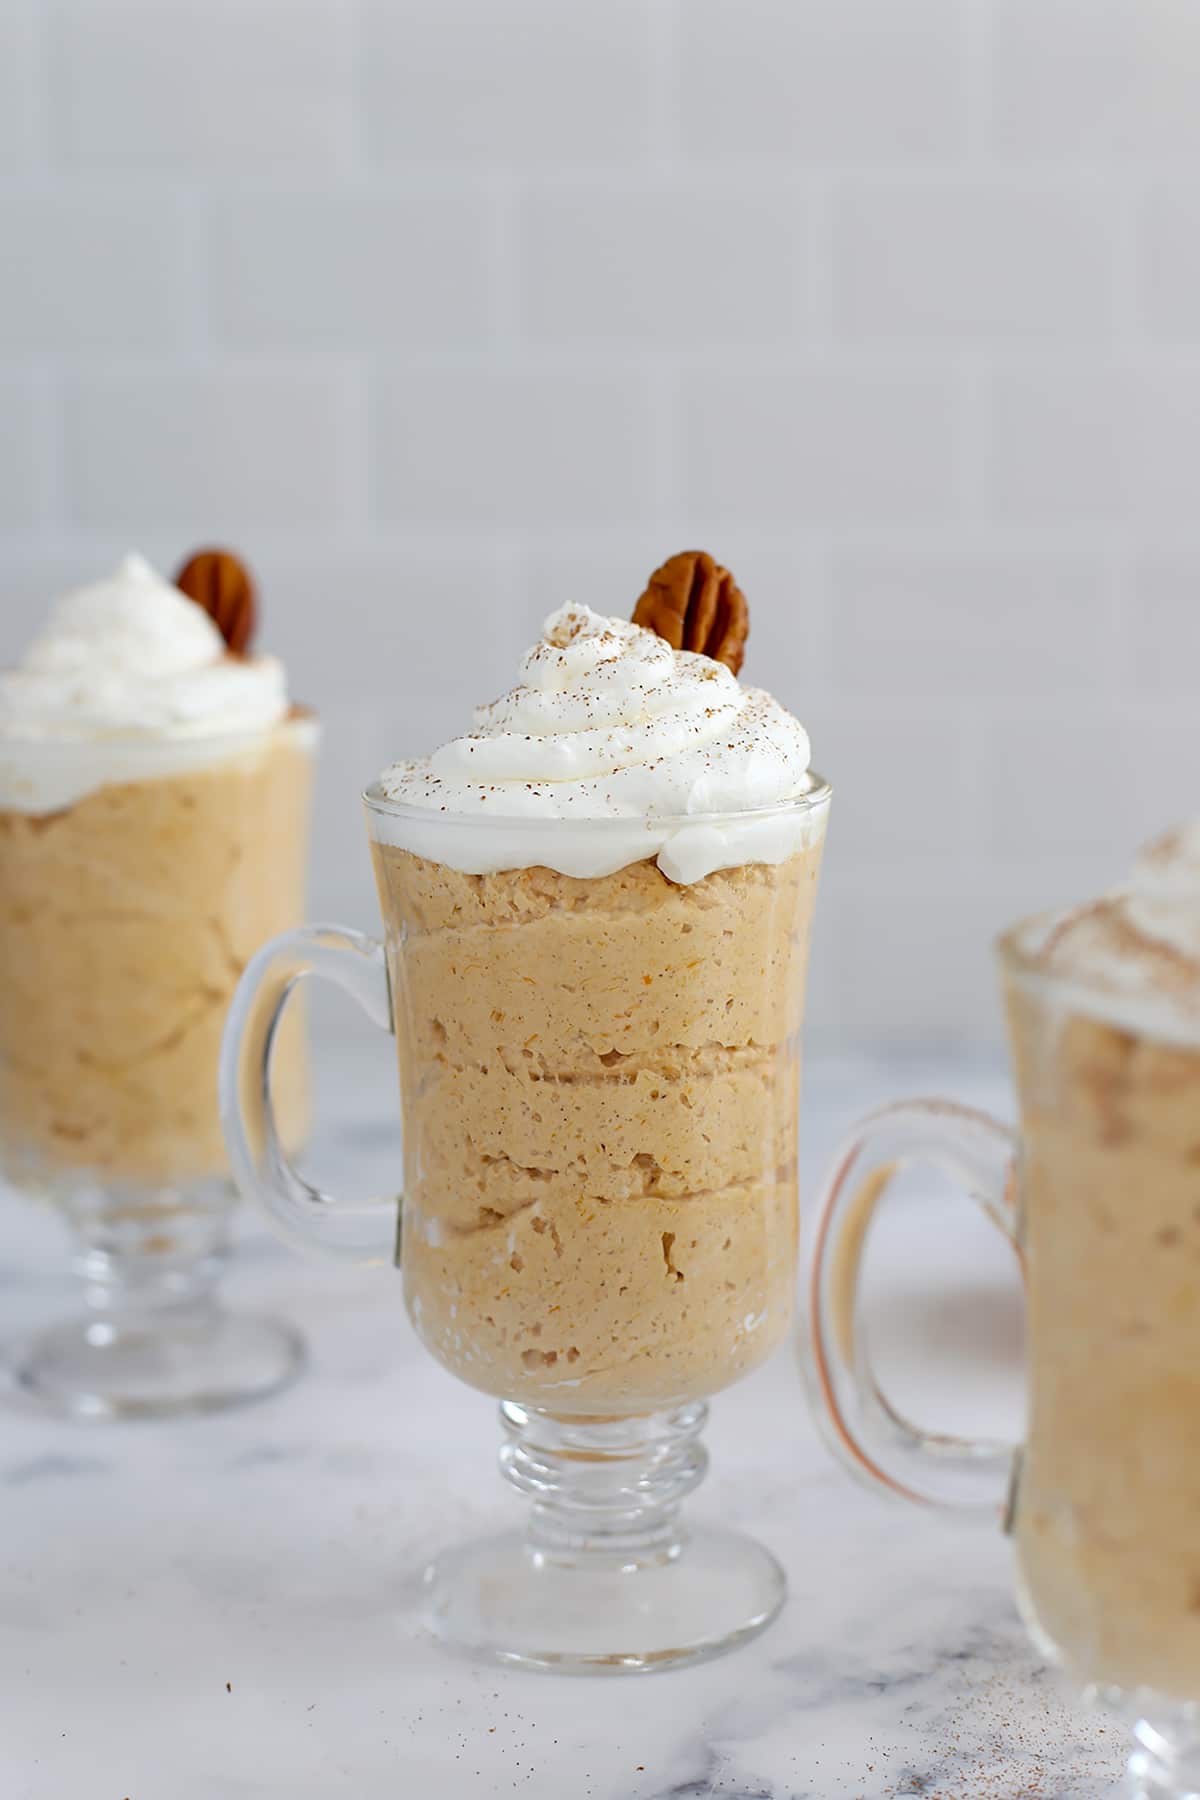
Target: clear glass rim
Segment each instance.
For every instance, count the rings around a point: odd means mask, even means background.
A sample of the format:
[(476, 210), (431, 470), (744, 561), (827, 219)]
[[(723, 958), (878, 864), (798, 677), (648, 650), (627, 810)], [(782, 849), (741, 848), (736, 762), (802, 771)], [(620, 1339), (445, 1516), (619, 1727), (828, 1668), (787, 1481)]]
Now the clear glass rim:
[(811, 787), (785, 800), (761, 807), (680, 814), (636, 814), (596, 817), (539, 816), (526, 814), (445, 812), (392, 799), (383, 794), (377, 781), (362, 792), (362, 801), (368, 812), (383, 817), (406, 819), (434, 829), (440, 824), (473, 829), (510, 831), (518, 825), (522, 833), (560, 833), (565, 826), (589, 831), (619, 833), (640, 825), (657, 830), (674, 830), (767, 820), (821, 810), (828, 804), (832, 790), (830, 782), (813, 770), (810, 774)]
[(19, 755), (23, 760), (77, 758), (84, 751), (93, 750), (99, 755), (118, 751), (123, 758), (161, 757), (165, 750), (201, 748), (218, 752), (224, 749), (234, 750), (283, 729), (296, 728), (319, 731), (321, 722), (316, 709), (295, 704), (288, 712), (269, 724), (249, 725), (237, 730), (217, 733), (196, 732), (184, 734), (143, 731), (114, 731), (101, 734), (93, 732), (42, 737), (0, 732), (0, 760), (10, 753)]

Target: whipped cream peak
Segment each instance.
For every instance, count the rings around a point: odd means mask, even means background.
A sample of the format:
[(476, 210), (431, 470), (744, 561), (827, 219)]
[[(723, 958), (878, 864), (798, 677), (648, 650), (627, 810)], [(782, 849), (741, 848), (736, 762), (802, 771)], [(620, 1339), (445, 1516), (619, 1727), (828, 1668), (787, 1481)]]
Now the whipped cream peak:
[(285, 717), (289, 707), (283, 668), (273, 657), (233, 657), (209, 613), (160, 576), (141, 555), (129, 554), (108, 577), (63, 595), (17, 667), (0, 672), (0, 805), (39, 813), (65, 806), (114, 779), (132, 779), (129, 760), (135, 749), (171, 751), (170, 766), (178, 767), (181, 748), (191, 762), (215, 752), (216, 741), (267, 730)]
[[(720, 867), (784, 860), (813, 825), (802, 806), (769, 825), (729, 816), (782, 806), (811, 790), (809, 741), (803, 727), (764, 691), (744, 688), (727, 667), (703, 655), (673, 650), (656, 632), (570, 604), (549, 615), (540, 639), (521, 660), (519, 686), (474, 713), (474, 729), (422, 759), (394, 764), (380, 776), (372, 795), (401, 805), (405, 812), (375, 816), (375, 828), (387, 841), (474, 874), (542, 864), (573, 875), (602, 875), (652, 854), (670, 879), (690, 883)], [(719, 823), (687, 825), (690, 816), (724, 814)], [(623, 820), (623, 832), (594, 827)], [(537, 830), (549, 820), (572, 829)], [(483, 833), (471, 820), (492, 822)]]
[(21, 670), (37, 676), (69, 676), (78, 671), (84, 684), (100, 663), (148, 678), (173, 675), (212, 662), (224, 654), (224, 641), (210, 615), (163, 579), (141, 555), (130, 553), (118, 565), (111, 576), (71, 592), (58, 601), (46, 626), (33, 640), (22, 661)]
[(542, 640), (528, 651), (524, 660), (525, 667), (539, 656), (545, 648), (565, 648), (582, 638), (594, 641), (603, 640), (619, 643), (625, 634), (625, 622), (597, 614), (585, 605), (567, 603), (548, 616), (544, 623)]
[(1200, 819), (1177, 827), (1150, 843), (1141, 851), (1134, 864), (1132, 885), (1141, 892), (1165, 895), (1189, 895), (1200, 905)]
[(1071, 984), (1076, 1000), (1084, 990), (1091, 990), (1095, 1000), (1084, 1009), (1116, 1014), (1128, 1028), (1175, 1041), (1200, 1039), (1200, 824), (1192, 824), (1167, 834), (1141, 851), (1127, 882), (1098, 899), (1070, 911), (1032, 922), (1017, 933), (1017, 942), (1036, 968)]
[(1143, 937), (1192, 963), (1200, 981), (1200, 823), (1193, 822), (1169, 833), (1147, 846), (1137, 858), (1124, 904), (1129, 921)]

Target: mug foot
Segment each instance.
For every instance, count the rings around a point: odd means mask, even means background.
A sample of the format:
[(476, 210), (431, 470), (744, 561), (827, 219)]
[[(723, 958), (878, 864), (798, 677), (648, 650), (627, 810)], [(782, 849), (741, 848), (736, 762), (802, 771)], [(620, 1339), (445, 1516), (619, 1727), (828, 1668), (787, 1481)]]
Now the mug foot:
[(291, 1327), (274, 1320), (225, 1313), (211, 1304), (150, 1313), (136, 1319), (101, 1314), (68, 1321), (37, 1334), (20, 1348), (10, 1363), (11, 1380), (18, 1396), (27, 1404), (56, 1415), (90, 1420), (172, 1416), (216, 1411), (261, 1399), (287, 1385), (302, 1368), (305, 1354), (302, 1340)]
[(515, 1531), (451, 1550), (436, 1559), (425, 1573), (426, 1619), (436, 1634), (447, 1642), (506, 1664), (570, 1673), (641, 1673), (684, 1666), (726, 1653), (763, 1630), (777, 1615), (787, 1592), (783, 1568), (766, 1549), (741, 1534), (715, 1527), (683, 1534), (666, 1549), (651, 1555), (630, 1554), (628, 1547), (602, 1548), (594, 1540), (573, 1552), (545, 1549)]

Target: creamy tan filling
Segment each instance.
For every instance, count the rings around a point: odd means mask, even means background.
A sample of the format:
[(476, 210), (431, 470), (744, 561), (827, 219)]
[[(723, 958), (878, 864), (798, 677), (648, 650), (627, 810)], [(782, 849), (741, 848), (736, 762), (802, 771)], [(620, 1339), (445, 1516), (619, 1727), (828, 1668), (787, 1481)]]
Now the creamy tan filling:
[(789, 1319), (796, 1255), (796, 1120), (803, 982), (819, 848), (779, 866), (726, 870), (685, 888), (670, 883), (649, 859), (602, 879), (576, 880), (542, 868), (473, 877), (377, 844), (376, 871), (389, 931), (405, 1115), (406, 1187), (404, 1266), (409, 1308), (426, 1343), (451, 1370), (488, 1392), (582, 1414), (646, 1410), (713, 1393), (758, 1364), (779, 1340)]
[(1023, 1113), (1025, 1222), (1032, 1412), (1016, 1527), (1022, 1582), (1043, 1630), (1081, 1680), (1150, 1687), (1180, 1699), (1200, 1694), (1200, 1051), (1166, 1046), (1087, 1018), (1056, 1018), (1037, 995), (1013, 991), (1010, 1008)]
[[(267, 936), (300, 922), (311, 767), (310, 751), (285, 727), (237, 757), (183, 774), (102, 788), (60, 812), (40, 816), (0, 810), (0, 1153), (7, 1176), (20, 1185), (82, 1180), (149, 1185), (185, 1182), (226, 1170), (217, 1108), (216, 1071), (224, 1016), (244, 963)], [(288, 1141), (302, 1136), (307, 1099), (302, 1036), (294, 1025), (281, 1042), (276, 1092)]]

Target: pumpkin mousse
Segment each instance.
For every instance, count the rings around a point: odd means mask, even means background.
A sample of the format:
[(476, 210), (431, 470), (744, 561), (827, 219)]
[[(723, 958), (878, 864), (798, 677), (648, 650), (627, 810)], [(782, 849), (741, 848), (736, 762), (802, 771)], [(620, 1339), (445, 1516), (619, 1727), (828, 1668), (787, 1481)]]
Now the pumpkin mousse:
[[(264, 939), (300, 919), (315, 722), (289, 707), (280, 664), (245, 649), (254, 618), (248, 576), (221, 552), (203, 571), (205, 587), (225, 608), (221, 623), (200, 588), (194, 597), (161, 579), (139, 556), (128, 557), (109, 578), (64, 597), (18, 667), (0, 674), (0, 1169), (17, 1186), (54, 1190), (175, 1187), (226, 1171), (217, 1107), (216, 1068), (225, 1011), (245, 962)], [(289, 1141), (302, 1136), (306, 1102), (302, 1039), (293, 1028), (279, 1047), (278, 1104)]]
[(1074, 912), (1021, 927), (1006, 941), (1009, 1007), (1024, 1141), (1022, 1220), (1028, 1294), (1031, 1417), (1014, 1519), (1025, 1604), (1047, 1646), (1084, 1683), (1153, 1690), (1189, 1702), (1200, 1692), (1200, 1455), (1195, 1434), (1200, 1412), (1200, 827), (1173, 834), (1144, 856), (1128, 886)]
[[(779, 1342), (790, 1319), (797, 1250), (797, 1121), (804, 978), (829, 791), (809, 771), (809, 742), (800, 724), (764, 692), (741, 687), (729, 665), (700, 649), (677, 649), (655, 630), (571, 606), (550, 617), (512, 692), (476, 713), (474, 731), (424, 759), (389, 767), (366, 796), (394, 996), (405, 1126), (404, 1274), (409, 1311), (426, 1346), (457, 1376), (496, 1396), (572, 1416), (637, 1415), (709, 1396), (757, 1366)], [(709, 614), (721, 645), (739, 652), (745, 633), (727, 600)], [(670, 615), (686, 615), (690, 586)]]

